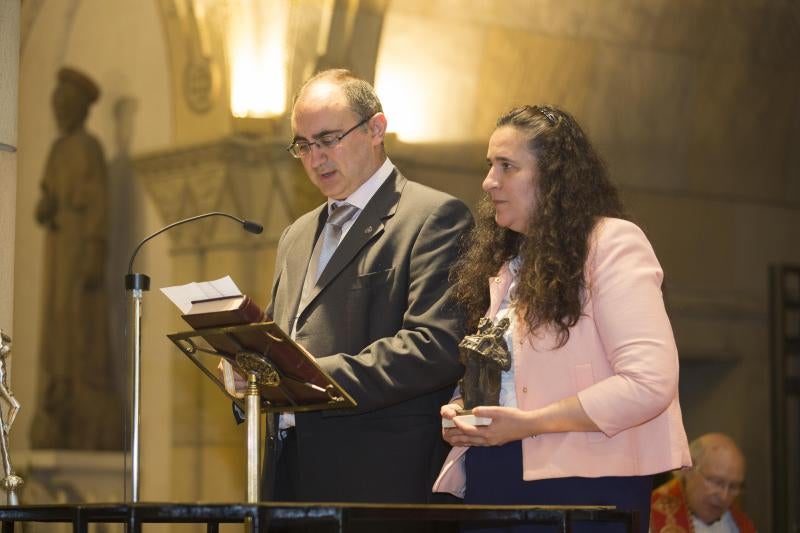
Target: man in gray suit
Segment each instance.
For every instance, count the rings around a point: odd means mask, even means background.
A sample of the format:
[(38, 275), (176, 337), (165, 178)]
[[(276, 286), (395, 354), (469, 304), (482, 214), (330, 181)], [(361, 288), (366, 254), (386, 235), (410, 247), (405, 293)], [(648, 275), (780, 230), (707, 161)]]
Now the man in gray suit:
[(449, 301), (448, 271), (457, 254), (458, 239), (471, 226), (472, 218), (466, 206), (455, 198), (404, 178), (386, 156), (383, 144), (387, 121), (373, 87), (344, 70), (329, 70), (316, 75), (300, 89), (291, 115), (294, 138), (288, 152), (300, 159), (310, 179), (329, 200), (322, 206), (304, 215), (287, 228), (279, 241), (271, 303), (266, 313), (318, 358), (318, 363), (357, 401), (357, 408), (281, 416), (277, 463), (272, 462), (274, 486), (266, 485), (265, 494), (275, 500), (304, 501), (431, 502), (431, 487), (448, 449), (440, 436), (439, 407), (447, 401), (461, 372), (457, 344), (463, 334), (461, 318)]

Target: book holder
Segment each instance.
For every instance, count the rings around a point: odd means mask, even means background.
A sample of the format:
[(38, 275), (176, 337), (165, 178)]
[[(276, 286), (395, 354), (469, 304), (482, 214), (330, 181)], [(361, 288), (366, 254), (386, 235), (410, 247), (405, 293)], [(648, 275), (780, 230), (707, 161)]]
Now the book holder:
[[(186, 356), (244, 412), (247, 425), (247, 503), (257, 503), (259, 499), (259, 417), (261, 412), (294, 412), (353, 407), (357, 404), (349, 394), (318, 365), (313, 355), (293, 340), (272, 321), (251, 324), (197, 329), (190, 331), (166, 335)], [(244, 394), (231, 394), (221, 379), (200, 360), (202, 354), (224, 357), (240, 375), (247, 378), (247, 388)], [(274, 430), (268, 422), (268, 437)]]

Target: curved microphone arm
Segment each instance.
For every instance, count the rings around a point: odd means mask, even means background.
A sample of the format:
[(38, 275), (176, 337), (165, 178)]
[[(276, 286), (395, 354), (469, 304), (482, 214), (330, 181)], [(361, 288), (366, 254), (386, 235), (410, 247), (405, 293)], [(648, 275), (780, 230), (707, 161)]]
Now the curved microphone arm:
[(239, 222), (247, 232), (258, 234), (262, 232), (263, 228), (260, 224), (250, 221), (222, 212), (209, 212), (181, 220), (168, 225), (150, 235), (140, 242), (133, 252), (130, 259), (128, 272), (125, 278), (125, 285), (131, 300), (132, 307), (131, 318), (131, 327), (132, 335), (129, 347), (132, 364), (131, 390), (132, 394), (131, 403), (131, 500), (135, 504), (139, 501), (140, 442), (139, 437), (140, 429), (141, 395), (142, 307), (143, 291), (149, 290), (150, 278), (144, 274), (133, 272), (133, 263), (138, 252), (144, 244), (158, 235), (176, 226), (212, 216), (222, 216)]
[(176, 226), (195, 221), (201, 219), (214, 216), (222, 216), (233, 220), (241, 224), (246, 231), (256, 234), (260, 234), (263, 230), (263, 226), (253, 221), (245, 220), (230, 214), (222, 212), (210, 212), (198, 215), (177, 221), (166, 226), (151, 234), (139, 243), (133, 252), (129, 262), (128, 276), (133, 275), (133, 263), (138, 252), (144, 244), (158, 235)]

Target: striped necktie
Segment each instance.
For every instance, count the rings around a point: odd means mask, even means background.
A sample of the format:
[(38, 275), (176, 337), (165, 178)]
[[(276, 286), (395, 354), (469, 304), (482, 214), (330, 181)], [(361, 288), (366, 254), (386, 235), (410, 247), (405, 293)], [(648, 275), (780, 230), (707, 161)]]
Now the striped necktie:
[(358, 212), (358, 208), (348, 203), (343, 202), (338, 204), (333, 204), (331, 212), (321, 234), (314, 247), (304, 283), (301, 301), (305, 301), (305, 296), (311, 291), (336, 249), (341, 239), (343, 226)]

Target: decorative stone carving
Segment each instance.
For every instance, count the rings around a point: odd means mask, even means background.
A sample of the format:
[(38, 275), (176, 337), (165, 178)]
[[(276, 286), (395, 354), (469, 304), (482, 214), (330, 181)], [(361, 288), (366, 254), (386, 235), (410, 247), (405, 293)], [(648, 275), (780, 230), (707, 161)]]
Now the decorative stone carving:
[(264, 224), (265, 234), (255, 239), (234, 225), (220, 224), (214, 219), (177, 228), (169, 233), (176, 251), (189, 253), (214, 248), (226, 248), (275, 246), (282, 230), (295, 218), (292, 200), (292, 168), (296, 165), (285, 151), (285, 142), (242, 136), (234, 136), (215, 142), (138, 157), (134, 162), (135, 173), (155, 202), (165, 224), (186, 217), (210, 211), (228, 211)]

